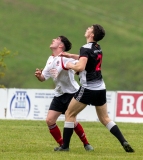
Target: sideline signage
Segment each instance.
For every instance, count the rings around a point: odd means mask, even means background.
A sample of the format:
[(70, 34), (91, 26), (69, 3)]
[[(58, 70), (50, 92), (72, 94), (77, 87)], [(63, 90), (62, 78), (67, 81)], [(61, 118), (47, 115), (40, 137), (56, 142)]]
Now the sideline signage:
[[(8, 89), (7, 109), (7, 113), (6, 118), (9, 119), (18, 119), (37, 120), (45, 120), (47, 115), (50, 104), (54, 96), (54, 90), (42, 89)], [(77, 115), (77, 120), (80, 121), (99, 121), (94, 106), (87, 106), (86, 108)], [(107, 91), (107, 107), (109, 116), (113, 121), (114, 119), (115, 108), (116, 92), (111, 91)], [(62, 121), (65, 120), (65, 116), (63, 115), (62, 115), (57, 119)]]
[(117, 101), (116, 114), (115, 121), (120, 122), (143, 122), (143, 92), (129, 92), (125, 91), (123, 92), (119, 91), (121, 92), (117, 92)]
[(54, 90), (40, 89), (9, 89), (8, 92), (8, 99), (7, 110), (7, 114), (6, 118), (9, 119), (21, 119), (38, 120), (45, 120), (50, 104), (52, 99), (54, 95)]

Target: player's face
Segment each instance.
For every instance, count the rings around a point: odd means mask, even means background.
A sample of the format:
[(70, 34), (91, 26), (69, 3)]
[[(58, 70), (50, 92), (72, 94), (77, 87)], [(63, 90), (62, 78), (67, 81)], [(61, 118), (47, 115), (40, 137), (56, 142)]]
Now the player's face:
[(88, 38), (92, 35), (93, 35), (93, 26), (91, 26), (87, 28), (85, 33), (85, 37)]
[(53, 39), (51, 44), (50, 47), (51, 49), (55, 49), (59, 47), (59, 46), (64, 44), (61, 42), (61, 38), (59, 37), (58, 37), (54, 39)]

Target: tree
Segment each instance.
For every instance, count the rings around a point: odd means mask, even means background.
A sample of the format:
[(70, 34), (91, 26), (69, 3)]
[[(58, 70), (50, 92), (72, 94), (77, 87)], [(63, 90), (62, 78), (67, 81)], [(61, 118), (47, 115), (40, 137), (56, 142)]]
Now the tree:
[[(6, 48), (5, 48), (1, 51), (0, 52), (0, 79), (5, 76), (6, 63), (5, 63), (4, 59), (8, 56), (12, 55), (16, 55), (16, 53), (12, 54), (11, 51)], [(0, 88), (4, 88), (5, 86), (1, 84), (0, 83)]]

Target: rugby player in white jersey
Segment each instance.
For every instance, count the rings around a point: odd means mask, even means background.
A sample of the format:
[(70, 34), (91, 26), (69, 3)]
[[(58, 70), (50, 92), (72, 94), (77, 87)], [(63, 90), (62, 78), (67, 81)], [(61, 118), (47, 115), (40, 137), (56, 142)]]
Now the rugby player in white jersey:
[[(38, 80), (42, 82), (49, 79), (50, 78), (52, 78), (55, 84), (55, 95), (50, 105), (46, 120), (49, 130), (51, 134), (58, 144), (61, 146), (63, 145), (63, 138), (62, 138), (60, 130), (56, 123), (57, 120), (60, 115), (65, 113), (70, 102), (76, 92), (78, 91), (79, 87), (78, 83), (75, 81), (74, 76), (75, 72), (72, 70), (65, 67), (68, 62), (75, 64), (77, 61), (71, 58), (61, 57), (60, 54), (65, 51), (69, 51), (70, 50), (72, 45), (70, 41), (64, 36), (60, 36), (52, 40), (50, 47), (51, 51), (52, 49), (52, 54), (48, 59), (46, 64), (43, 70), (37, 68), (35, 72), (35, 76), (39, 79)], [(75, 132), (83, 143), (85, 150), (89, 151), (93, 150), (93, 148), (89, 143), (87, 139), (84, 131), (80, 123), (79, 123), (75, 121), (74, 124), (74, 130)], [(53, 149), (56, 151), (59, 148), (57, 147)]]

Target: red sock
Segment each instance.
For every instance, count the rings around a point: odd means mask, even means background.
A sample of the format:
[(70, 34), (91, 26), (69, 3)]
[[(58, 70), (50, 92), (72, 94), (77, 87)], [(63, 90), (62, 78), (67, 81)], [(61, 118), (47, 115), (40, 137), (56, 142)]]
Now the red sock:
[(63, 138), (62, 138), (60, 130), (56, 124), (49, 126), (49, 129), (52, 136), (53, 136), (57, 143), (59, 143), (60, 147), (63, 143)]
[(79, 137), (83, 143), (84, 145), (89, 144), (84, 131), (81, 125), (80, 124), (79, 122), (76, 127), (75, 126), (74, 130)]

